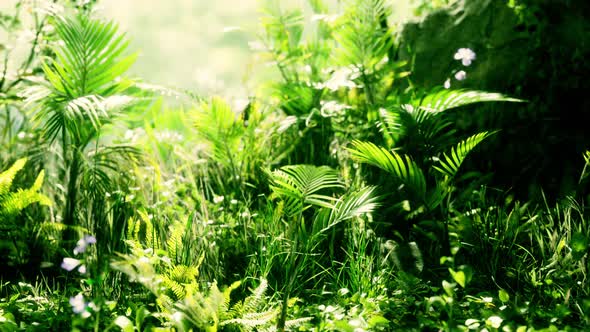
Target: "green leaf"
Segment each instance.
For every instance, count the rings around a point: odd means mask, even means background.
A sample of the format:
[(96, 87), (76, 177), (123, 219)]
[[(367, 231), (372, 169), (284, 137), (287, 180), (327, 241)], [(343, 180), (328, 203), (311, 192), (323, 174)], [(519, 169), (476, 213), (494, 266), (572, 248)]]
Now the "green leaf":
[(465, 288), (466, 284), (466, 276), (464, 272), (462, 271), (454, 271), (453, 269), (449, 268), (449, 271), (452, 277), (461, 287)]
[(389, 151), (383, 147), (379, 147), (370, 142), (362, 142), (356, 140), (352, 142), (353, 148), (348, 149), (351, 153), (352, 158), (357, 161), (370, 164), (378, 167), (390, 173), (407, 186), (420, 197), (424, 197), (426, 190), (426, 182), (424, 174), (420, 168), (409, 156), (396, 153), (395, 151)]
[(466, 157), (481, 141), (494, 134), (495, 133), (483, 132), (474, 135), (460, 142), (447, 153), (444, 153), (443, 157), (440, 159), (438, 165), (434, 165), (433, 168), (442, 174), (451, 178), (456, 175), (462, 163)]
[(432, 113), (439, 113), (453, 108), (481, 102), (497, 102), (501, 101), (506, 102), (524, 102), (524, 100), (513, 98), (502, 94), (473, 90), (450, 90), (444, 89), (442, 90), (433, 92), (420, 99), (415, 100), (411, 103), (416, 107), (417, 107)]
[(311, 206), (315, 206), (329, 208), (333, 208), (338, 200), (325, 194), (344, 187), (338, 176), (338, 172), (331, 168), (326, 166), (298, 165), (288, 165), (272, 172), (267, 171), (271, 183), (270, 186), (273, 192), (284, 200), (285, 204), (285, 210), (288, 215), (294, 215), (302, 212)]
[(459, 267), (459, 271), (455, 271), (454, 269), (450, 268), (449, 267), (449, 271), (453, 279), (463, 288), (465, 288), (467, 284), (471, 281), (473, 274), (473, 273), (472, 269), (468, 266), (463, 265)]
[(499, 291), (499, 298), (501, 302), (505, 303), (509, 301), (510, 297), (508, 293), (505, 290), (501, 289)]
[(134, 327), (132, 322), (127, 317), (123, 316), (118, 316), (115, 320), (114, 324), (121, 328), (122, 331), (125, 332), (132, 332), (134, 331)]
[(445, 291), (445, 292), (449, 297), (453, 297), (454, 295), (454, 285), (445, 280), (442, 281), (442, 286)]

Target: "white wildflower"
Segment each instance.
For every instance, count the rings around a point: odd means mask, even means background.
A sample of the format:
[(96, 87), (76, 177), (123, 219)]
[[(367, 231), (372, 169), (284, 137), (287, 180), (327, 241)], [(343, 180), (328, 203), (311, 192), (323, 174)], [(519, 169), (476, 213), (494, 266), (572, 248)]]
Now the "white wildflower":
[(501, 317), (497, 316), (490, 316), (486, 321), (486, 325), (496, 329), (500, 328), (501, 324), (502, 324), (503, 320)]
[(72, 310), (76, 313), (79, 314), (85, 312), (86, 310), (87, 305), (82, 294), (80, 293), (74, 297), (71, 297), (69, 300), (70, 305), (72, 306)]
[(449, 78), (447, 78), (443, 85), (445, 89), (449, 89), (451, 87), (451, 83)]
[(465, 71), (461, 70), (462, 71), (458, 71), (455, 75), (455, 79), (459, 81), (461, 81), (465, 79), (466, 77), (467, 76)]
[(64, 258), (61, 264), (61, 267), (66, 270), (68, 271), (72, 271), (75, 268), (80, 265), (81, 261), (73, 258), (65, 257), (67, 258)]
[(454, 56), (455, 61), (456, 60), (461, 60), (463, 65), (465, 66), (469, 66), (472, 62), (472, 61), (476, 59), (476, 54), (471, 49), (467, 48), (461, 48), (459, 49), (458, 49)]
[(91, 235), (87, 235), (78, 241), (76, 246), (73, 251), (77, 256), (79, 253), (83, 253), (85, 252), (88, 245), (97, 243), (96, 242), (96, 238)]

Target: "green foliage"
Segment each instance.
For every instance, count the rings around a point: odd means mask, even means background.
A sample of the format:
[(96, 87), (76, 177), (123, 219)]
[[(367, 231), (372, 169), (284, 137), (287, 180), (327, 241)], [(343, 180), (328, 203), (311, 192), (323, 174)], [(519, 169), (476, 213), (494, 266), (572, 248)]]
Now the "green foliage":
[(378, 167), (397, 177), (401, 182), (408, 185), (410, 189), (416, 193), (418, 197), (423, 197), (426, 191), (426, 182), (424, 174), (419, 166), (407, 155), (401, 155), (393, 151), (389, 151), (383, 147), (379, 147), (372, 143), (368, 142), (353, 141), (352, 144), (351, 154), (354, 159), (360, 162), (367, 163)]
[(25, 166), (27, 159), (23, 158), (16, 161), (11, 167), (0, 174), (0, 219), (5, 223), (9, 223), (17, 217), (18, 213), (28, 206), (34, 203), (39, 203), (48, 206), (52, 204), (49, 198), (39, 192), (43, 183), (44, 175), (43, 171), (40, 172), (31, 188), (23, 189), (19, 189), (16, 191), (9, 191), (17, 173)]
[(32, 223), (21, 213), (29, 206), (36, 203), (45, 206), (51, 206), (52, 202), (49, 197), (39, 192), (43, 183), (45, 173), (41, 171), (30, 188), (20, 188), (15, 190), (11, 190), (19, 172), (24, 168), (27, 161), (26, 157), (18, 160), (10, 167), (6, 170), (0, 173), (0, 229), (3, 233), (0, 237), (0, 246), (2, 249), (2, 256), (6, 263), (11, 265), (16, 262), (20, 264), (27, 261), (26, 257), (30, 254), (27, 245), (37, 241), (30, 234), (31, 231), (40, 231), (44, 225), (46, 227), (54, 223), (44, 223), (38, 219)]
[(296, 166), (286, 166), (269, 174), (271, 181), (271, 188), (275, 194), (281, 197), (285, 203), (284, 209), (287, 215), (296, 215), (300, 214), (308, 208), (312, 206), (332, 208), (335, 199), (330, 196), (319, 194), (319, 192), (327, 190), (334, 190), (343, 187), (335, 170), (325, 166), (321, 167), (317, 167), (308, 165), (298, 165)]
[[(1, 75), (0, 105), (9, 111), (2, 118), (2, 160), (28, 154), (35, 167), (26, 167), (22, 158), (0, 176), (0, 216), (2, 227), (11, 224), (6, 241), (21, 258), (39, 250), (39, 258), (32, 263), (20, 258), (18, 267), (32, 268), (9, 279), (45, 277), (43, 288), (0, 282), (0, 330), (35, 330), (45, 320), (54, 330), (193, 331), (292, 331), (489, 330), (523, 331), (583, 329), (589, 323), (590, 293), (587, 281), (590, 240), (587, 212), (582, 199), (519, 203), (507, 192), (485, 187), (491, 174), (465, 171), (483, 141), (507, 149), (496, 126), (467, 132), (457, 116), (474, 117), (462, 109), (490, 102), (522, 102), (503, 94), (463, 89), (424, 89), (413, 79), (415, 64), (398, 56), (410, 44), (400, 43), (387, 0), (350, 0), (333, 7), (319, 0), (310, 0), (307, 9), (285, 7), (279, 1), (267, 1), (263, 9), (260, 61), (270, 61), (274, 70), (243, 106), (234, 107), (221, 97), (180, 99), (170, 108), (164, 98), (152, 103), (151, 93), (181, 95), (173, 90), (123, 78), (136, 56), (127, 54), (128, 42), (115, 23), (91, 18), (92, 2), (76, 2), (77, 13), (51, 11), (41, 19), (55, 30), (45, 35), (44, 23), (37, 24), (43, 53), (24, 63), (23, 69), (34, 68), (36, 77)], [(583, 194), (590, 157), (586, 152), (577, 190)], [(422, 11), (445, 5), (440, 2), (417, 4)], [(0, 15), (0, 26), (12, 28), (17, 22)], [(52, 254), (69, 254), (77, 240), (72, 256), (59, 263)], [(53, 246), (25, 246), (42, 238)], [(33, 208), (32, 203), (50, 204), (50, 209)], [(86, 250), (87, 238), (97, 243)], [(29, 189), (12, 189), (33, 182)], [(81, 230), (88, 235), (78, 241)]]

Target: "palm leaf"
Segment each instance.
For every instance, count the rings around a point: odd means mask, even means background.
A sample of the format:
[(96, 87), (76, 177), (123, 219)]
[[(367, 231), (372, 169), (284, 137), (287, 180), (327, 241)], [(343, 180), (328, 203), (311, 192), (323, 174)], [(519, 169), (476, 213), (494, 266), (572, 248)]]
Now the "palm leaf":
[(43, 68), (49, 81), (59, 94), (67, 96), (72, 99), (90, 94), (110, 95), (121, 91), (129, 86), (129, 82), (115, 80), (128, 69), (135, 60), (135, 55), (121, 57), (128, 45), (124, 35), (117, 33), (118, 29), (116, 23), (93, 20), (82, 14), (75, 17), (58, 17), (55, 26), (56, 35), (65, 43), (54, 48), (56, 58), (49, 64), (45, 64)]
[(406, 185), (413, 191), (421, 197), (423, 197), (426, 191), (426, 182), (424, 174), (420, 168), (409, 156), (396, 153), (395, 151), (389, 151), (383, 147), (379, 147), (372, 143), (368, 142), (362, 142), (356, 140), (352, 142), (353, 148), (349, 149), (354, 160), (376, 166), (395, 176), (399, 180)]
[(300, 213), (304, 210), (313, 205), (328, 208), (332, 208), (336, 199), (330, 196), (319, 194), (323, 191), (337, 189), (345, 187), (339, 179), (337, 171), (326, 166), (298, 165), (290, 165), (281, 168), (272, 172), (267, 172), (271, 181), (271, 190), (285, 201), (285, 211), (290, 215)]
[(523, 100), (514, 98), (498, 93), (494, 93), (472, 90), (451, 90), (443, 89), (445, 90), (435, 91), (420, 99), (415, 100), (411, 103), (417, 108), (422, 109), (430, 113), (439, 113), (454, 108), (480, 102), (497, 102), (501, 101), (508, 102), (523, 102)]
[(345, 66), (350, 65), (361, 66), (363, 70), (372, 71), (377, 64), (387, 55), (388, 50), (391, 46), (392, 40), (389, 29), (384, 29), (381, 25), (381, 19), (389, 17), (390, 10), (386, 5), (384, 0), (364, 0), (351, 3), (337, 25), (338, 27), (334, 32), (334, 38), (338, 45), (335, 56), (338, 63)]
[(341, 197), (330, 212), (327, 225), (319, 232), (317, 234), (324, 232), (341, 222), (356, 217), (373, 212), (378, 206), (377, 199), (374, 195), (375, 187), (365, 187), (359, 190), (349, 193)]
[(450, 150), (448, 154), (444, 153), (443, 157), (439, 161), (438, 165), (433, 166), (433, 168), (442, 174), (450, 178), (454, 177), (458, 171), (462, 163), (468, 154), (481, 142), (488, 137), (495, 133), (483, 132), (471, 136), (460, 142)]

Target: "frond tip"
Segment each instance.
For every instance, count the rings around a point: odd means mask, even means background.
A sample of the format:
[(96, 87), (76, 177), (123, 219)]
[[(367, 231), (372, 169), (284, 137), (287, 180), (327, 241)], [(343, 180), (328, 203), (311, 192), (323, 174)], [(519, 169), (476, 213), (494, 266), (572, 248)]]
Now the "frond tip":
[(490, 133), (488, 132), (483, 132), (471, 136), (460, 142), (450, 150), (448, 154), (444, 153), (443, 157), (439, 159), (439, 164), (432, 167), (442, 174), (450, 178), (454, 177), (458, 171), (462, 163), (468, 154), (481, 142), (488, 137), (494, 134), (495, 132)]

